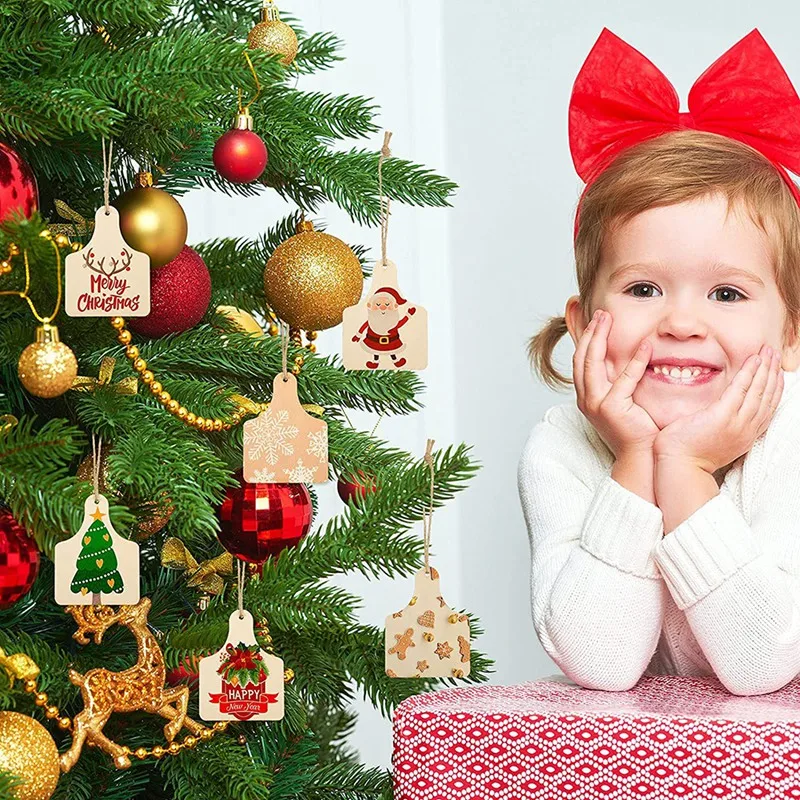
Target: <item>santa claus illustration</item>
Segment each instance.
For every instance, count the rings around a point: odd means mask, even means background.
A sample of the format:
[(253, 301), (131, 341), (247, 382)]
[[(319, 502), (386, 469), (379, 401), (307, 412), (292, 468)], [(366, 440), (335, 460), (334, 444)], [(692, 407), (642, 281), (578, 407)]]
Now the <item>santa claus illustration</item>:
[[(381, 355), (389, 355), (394, 366), (398, 368), (406, 364), (406, 358), (397, 356), (405, 350), (406, 344), (402, 341), (399, 330), (416, 311), (415, 307), (409, 307), (405, 313), (399, 308), (407, 302), (394, 287), (384, 286), (375, 291), (366, 303), (367, 311), (367, 319), (352, 338), (352, 342), (361, 342), (361, 346), (372, 356), (372, 360), (367, 360), (366, 366), (371, 369), (378, 369)], [(358, 334), (364, 334), (363, 342)]]

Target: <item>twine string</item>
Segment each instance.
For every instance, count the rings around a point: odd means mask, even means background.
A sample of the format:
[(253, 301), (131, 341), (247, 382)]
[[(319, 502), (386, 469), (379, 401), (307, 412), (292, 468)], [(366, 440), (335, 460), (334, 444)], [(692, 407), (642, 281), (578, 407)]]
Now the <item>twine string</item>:
[(383, 145), (381, 149), (378, 164), (378, 184), (379, 202), (381, 210), (381, 240), (382, 264), (387, 265), (387, 245), (390, 201), (388, 197), (384, 198), (383, 193), (383, 179), (382, 175), (383, 161), (391, 155), (389, 144), (392, 134), (390, 131), (385, 131)]
[(431, 533), (432, 518), (434, 507), (434, 483), (435, 477), (434, 462), (432, 452), (434, 443), (434, 439), (428, 439), (426, 449), (424, 456), (424, 461), (428, 464), (430, 471), (430, 503), (428, 512), (423, 517), (424, 547), (424, 555), (425, 569), (426, 573), (430, 573), (429, 556)]
[(244, 619), (244, 600), (243, 596), (245, 576), (245, 567), (244, 563), (241, 559), (237, 559), (237, 585), (238, 609), (239, 619)]
[(93, 431), (92, 436), (92, 446), (93, 466), (92, 465), (94, 497), (95, 503), (99, 505), (99, 500), (100, 494), (99, 489), (99, 485), (101, 458), (102, 437), (96, 435)]
[(111, 167), (113, 148), (113, 139), (109, 140), (108, 152), (106, 152), (106, 141), (104, 136), (102, 140), (103, 168), (104, 200), (105, 206), (105, 214), (109, 215), (110, 211), (109, 206), (109, 198), (111, 174)]
[(282, 363), (283, 380), (285, 383), (288, 379), (287, 365), (288, 355), (289, 331), (289, 325), (283, 320), (279, 320), (281, 341)]

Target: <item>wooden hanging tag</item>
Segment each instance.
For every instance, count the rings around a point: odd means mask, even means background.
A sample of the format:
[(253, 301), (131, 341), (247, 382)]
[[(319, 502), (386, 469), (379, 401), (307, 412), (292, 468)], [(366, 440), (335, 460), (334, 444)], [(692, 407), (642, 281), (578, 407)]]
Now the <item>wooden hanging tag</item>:
[(150, 260), (149, 256), (130, 247), (121, 234), (119, 222), (119, 213), (114, 206), (101, 206), (96, 213), (93, 234), (88, 244), (79, 250), (68, 255), (65, 260), (65, 308), (68, 315), (74, 317), (140, 317), (150, 314)]
[(83, 521), (75, 536), (55, 545), (55, 601), (61, 605), (132, 605), (140, 600), (139, 545), (117, 534), (110, 521), (108, 502), (105, 496), (92, 494), (85, 500)]
[(428, 326), (426, 309), (407, 300), (399, 290), (397, 279), (397, 268), (394, 262), (388, 260), (383, 264), (379, 263), (375, 265), (369, 292), (359, 303), (344, 310), (342, 351), (343, 363), (346, 370), (420, 370), (426, 368), (428, 357)]
[(443, 599), (439, 585), (439, 573), (433, 566), (427, 574), (424, 567), (415, 574), (415, 592), (408, 605), (402, 610), (387, 616), (385, 622), (385, 669), (388, 676), (393, 678), (416, 677), (468, 677), (470, 670), (470, 635), (468, 615), (455, 613)]
[(253, 483), (320, 483), (328, 481), (328, 434), (326, 422), (311, 415), (304, 410), (298, 399), (296, 377), (291, 373), (278, 372), (273, 382), (273, 397), (268, 407), (255, 418), (245, 422), (243, 428), (243, 472), (245, 481)]
[(219, 720), (243, 721), (248, 720), (278, 720), (284, 717), (284, 667), (282, 659), (261, 649), (255, 638), (252, 615), (246, 610), (240, 612), (236, 610), (230, 615), (228, 636), (223, 647), (215, 653), (200, 660), (199, 669), (199, 716), (206, 721)]

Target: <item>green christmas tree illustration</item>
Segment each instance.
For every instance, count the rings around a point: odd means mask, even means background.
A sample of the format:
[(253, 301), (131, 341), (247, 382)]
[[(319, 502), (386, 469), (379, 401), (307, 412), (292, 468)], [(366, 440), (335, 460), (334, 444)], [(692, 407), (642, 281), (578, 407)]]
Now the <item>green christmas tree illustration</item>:
[(82, 548), (76, 563), (76, 571), (70, 586), (72, 592), (84, 594), (88, 592), (98, 595), (102, 592), (123, 592), (124, 584), (118, 569), (117, 557), (113, 549), (111, 534), (102, 520), (103, 515), (98, 510), (94, 516), (94, 521), (82, 537)]

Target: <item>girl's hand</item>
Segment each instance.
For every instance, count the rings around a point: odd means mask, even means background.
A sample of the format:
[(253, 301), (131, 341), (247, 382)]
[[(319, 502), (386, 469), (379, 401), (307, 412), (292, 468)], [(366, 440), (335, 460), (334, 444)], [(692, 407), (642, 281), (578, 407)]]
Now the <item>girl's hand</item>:
[(650, 344), (644, 339), (636, 353), (613, 383), (609, 381), (605, 360), (608, 334), (612, 323), (610, 312), (597, 311), (579, 340), (573, 359), (573, 377), (576, 390), (578, 407), (591, 423), (618, 459), (620, 455), (638, 451), (652, 452), (654, 441), (659, 432), (659, 428), (647, 412), (632, 401), (632, 395), (644, 374), (650, 358)]
[(662, 429), (654, 444), (654, 452), (658, 460), (675, 457), (696, 464), (709, 473), (714, 472), (750, 450), (754, 441), (765, 432), (779, 403), (784, 384), (783, 372), (780, 367), (780, 355), (765, 345), (760, 349), (761, 363), (757, 365), (755, 353), (748, 358), (726, 388), (720, 398), (699, 411), (679, 418)]

